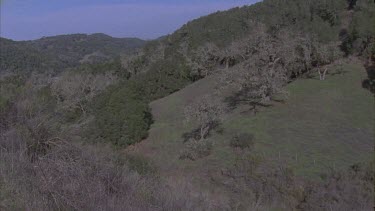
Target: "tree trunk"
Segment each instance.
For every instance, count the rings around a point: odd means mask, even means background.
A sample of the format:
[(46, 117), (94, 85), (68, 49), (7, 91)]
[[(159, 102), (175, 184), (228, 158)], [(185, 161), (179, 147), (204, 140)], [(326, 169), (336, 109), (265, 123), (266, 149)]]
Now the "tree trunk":
[(322, 80), (322, 76), (320, 68), (318, 70), (319, 75), (319, 79)]
[(202, 125), (200, 129), (200, 140), (202, 141), (204, 138), (204, 126)]
[(320, 68), (319, 67), (318, 71), (320, 79), (321, 80), (325, 80), (325, 76), (327, 72), (328, 69), (326, 67), (323, 72), (322, 72)]
[(200, 129), (200, 139), (201, 141), (204, 140), (207, 133), (209, 129), (209, 126), (206, 126), (202, 125)]
[(326, 68), (325, 68), (323, 73), (322, 76), (322, 80), (325, 80), (325, 77), (328, 69)]

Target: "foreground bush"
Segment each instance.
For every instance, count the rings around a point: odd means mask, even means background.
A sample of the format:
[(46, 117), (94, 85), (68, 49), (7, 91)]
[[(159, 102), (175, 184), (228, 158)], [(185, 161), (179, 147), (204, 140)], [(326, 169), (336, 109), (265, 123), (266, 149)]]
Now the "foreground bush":
[(234, 148), (247, 149), (252, 150), (254, 146), (254, 135), (246, 133), (242, 133), (233, 137), (230, 142), (230, 146)]
[(111, 88), (97, 98), (95, 102), (95, 107), (94, 111), (95, 115), (95, 121), (93, 127), (89, 132), (90, 136), (100, 141), (109, 142), (117, 146), (125, 147), (140, 141), (148, 136), (148, 130), (152, 122), (152, 116), (148, 104), (132, 85), (126, 85), (124, 86), (119, 86)]
[(212, 148), (212, 143), (206, 140), (194, 140), (192, 141), (187, 143), (186, 146), (186, 147), (182, 152), (180, 156), (180, 159), (188, 159), (193, 160), (193, 161), (207, 156), (211, 154), (210, 153)]
[[(116, 153), (109, 147), (74, 144), (70, 144), (62, 140), (54, 140), (43, 144), (49, 144), (49, 148), (41, 153), (35, 149), (32, 157), (25, 152), (30, 144), (34, 142), (33, 146), (38, 146), (38, 140), (30, 139), (29, 135), (21, 133), (16, 130), (6, 131), (0, 139), (0, 210), (198, 210), (206, 210), (208, 204), (202, 196), (192, 196), (187, 188), (177, 190), (165, 185), (163, 181), (151, 173), (140, 175), (137, 169), (139, 165), (144, 166), (146, 161), (134, 158), (130, 161), (121, 162), (121, 154)], [(134, 170), (127, 167), (132, 163)], [(51, 136), (46, 138), (51, 140)]]

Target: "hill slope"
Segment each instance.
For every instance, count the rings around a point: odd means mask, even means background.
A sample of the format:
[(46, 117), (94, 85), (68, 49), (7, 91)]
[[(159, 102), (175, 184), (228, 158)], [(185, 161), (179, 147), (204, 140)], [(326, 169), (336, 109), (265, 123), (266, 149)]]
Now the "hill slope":
[(331, 75), (324, 82), (315, 78), (298, 80), (288, 85), (287, 89), (290, 93), (290, 99), (284, 104), (277, 104), (268, 108), (263, 108), (256, 116), (249, 112), (247, 107), (240, 106), (226, 115), (223, 125), (223, 133), (214, 133), (210, 139), (214, 144), (212, 153), (207, 157), (193, 162), (179, 160), (179, 156), (184, 147), (182, 135), (192, 129), (184, 123), (183, 108), (196, 98), (212, 92), (216, 85), (215, 78), (209, 77), (201, 80), (169, 96), (151, 103), (152, 111), (155, 121), (151, 128), (149, 138), (135, 147), (135, 151), (146, 155), (158, 165), (164, 173), (174, 177), (176, 172), (203, 179), (203, 175), (210, 171), (215, 171), (233, 165), (235, 152), (229, 146), (229, 141), (233, 134), (240, 132), (251, 133), (255, 135), (255, 151), (268, 160), (278, 159), (287, 160), (298, 175), (316, 177), (331, 168), (342, 169), (355, 163), (372, 160), (374, 143), (374, 99), (371, 93), (361, 86), (362, 80), (366, 78), (366, 72), (362, 66), (355, 64), (345, 64), (343, 73)]
[(135, 49), (141, 47), (145, 44), (145, 41), (135, 38), (114, 38), (104, 34), (94, 34), (90, 35), (82, 34), (73, 34), (71, 35), (64, 35), (49, 37), (45, 37), (37, 40), (27, 41), (13, 41), (8, 39), (0, 38), (0, 44), (1, 48), (0, 55), (0, 72), (5, 71), (11, 71), (30, 72), (35, 70), (40, 71), (57, 70), (61, 70), (65, 68), (77, 66), (82, 63), (95, 63), (107, 61), (121, 54), (134, 52)]
[[(0, 129), (4, 135), (0, 136), (0, 155), (5, 162), (0, 162), (0, 206), (11, 209), (15, 205), (38, 210), (75, 209), (91, 210), (95, 207), (113, 210), (125, 209), (146, 210), (373, 210), (373, 167), (354, 163), (371, 160), (373, 151), (374, 100), (371, 93), (361, 87), (362, 81), (367, 78), (360, 62), (349, 60), (340, 72), (340, 66), (331, 67), (344, 59), (343, 54), (364, 57), (370, 66), (374, 60), (374, 34), (366, 21), (373, 18), (374, 4), (372, 0), (353, 1), (356, 6), (345, 0), (286, 0), (265, 0), (258, 4), (217, 13), (192, 21), (173, 34), (148, 43), (135, 55), (115, 59), (127, 46), (119, 47), (122, 42), (101, 34), (60, 36), (25, 42), (1, 40), (1, 70), (19, 71), (0, 79)], [(215, 100), (233, 95), (246, 100), (249, 105), (241, 104), (224, 114), (221, 126), (209, 117), (207, 122), (184, 122), (185, 105), (204, 103), (196, 113), (206, 117), (213, 113), (221, 113), (222, 101), (219, 106)], [(329, 73), (324, 81), (303, 77), (316, 72), (322, 73), (328, 67)], [(286, 101), (274, 101), (285, 88), (291, 94)], [(99, 152), (107, 142), (122, 152), (125, 146), (130, 153), (118, 153), (112, 148)], [(208, 134), (191, 135), (208, 123)], [(198, 98), (208, 94), (214, 96), (213, 103)], [(273, 105), (258, 108), (259, 112), (255, 115), (250, 105)], [(194, 157), (182, 156), (188, 149), (199, 155)], [(374, 84), (371, 76), (363, 85), (369, 88)], [(215, 87), (228, 88), (220, 91), (217, 98)], [(152, 128), (146, 141), (136, 144), (146, 138), (151, 124)], [(164, 189), (164, 178), (170, 187)], [(344, 169), (348, 166), (347, 171), (331, 171)]]

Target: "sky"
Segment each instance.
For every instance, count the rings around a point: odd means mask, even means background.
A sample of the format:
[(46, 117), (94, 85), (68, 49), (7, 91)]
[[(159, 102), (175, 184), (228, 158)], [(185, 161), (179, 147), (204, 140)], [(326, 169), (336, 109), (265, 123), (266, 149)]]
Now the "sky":
[(220, 11), (239, 6), (247, 5), (260, 1), (258, 0), (0, 0), (0, 36), (15, 40), (27, 40), (36, 39), (46, 36), (50, 36), (63, 34), (84, 33), (90, 34), (95, 33), (104, 33), (116, 37), (138, 37), (144, 39), (154, 39), (167, 34), (171, 33), (190, 20), (209, 14), (213, 12)]

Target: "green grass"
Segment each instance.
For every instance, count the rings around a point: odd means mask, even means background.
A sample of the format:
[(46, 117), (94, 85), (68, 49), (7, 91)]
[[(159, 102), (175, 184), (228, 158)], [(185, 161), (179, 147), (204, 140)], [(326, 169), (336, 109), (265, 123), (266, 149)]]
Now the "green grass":
[(329, 168), (342, 168), (357, 162), (363, 162), (371, 159), (373, 155), (374, 138), (374, 99), (371, 93), (361, 87), (361, 82), (365, 75), (364, 69), (356, 65), (348, 65), (344, 67), (347, 72), (341, 75), (328, 76), (324, 82), (314, 79), (303, 79), (295, 81), (287, 87), (291, 95), (286, 104), (275, 106), (269, 109), (265, 109), (255, 117), (249, 118), (243, 115), (234, 115), (224, 126), (230, 130), (237, 130), (255, 133), (258, 151), (269, 157), (287, 159), (299, 175), (316, 176), (325, 172)]
[(211, 170), (217, 170), (233, 164), (235, 154), (229, 146), (230, 139), (235, 133), (244, 132), (255, 134), (255, 153), (263, 156), (268, 159), (285, 159), (298, 175), (312, 177), (316, 177), (325, 172), (330, 168), (343, 168), (357, 162), (367, 161), (373, 158), (374, 140), (374, 97), (369, 91), (362, 88), (361, 83), (366, 76), (365, 71), (360, 65), (344, 65), (345, 74), (329, 75), (325, 81), (315, 79), (300, 79), (287, 86), (290, 96), (286, 104), (278, 104), (268, 108), (264, 108), (255, 116), (249, 112), (244, 112), (243, 108), (239, 108), (230, 113), (223, 123), (224, 134), (215, 134), (210, 138), (214, 144), (213, 150), (210, 156), (196, 161), (178, 160), (179, 155), (184, 146), (181, 136), (184, 132), (188, 132), (192, 127), (183, 123), (183, 107), (195, 98), (211, 92), (215, 85), (215, 78), (205, 78), (165, 98), (156, 101), (151, 104), (153, 111), (155, 122), (152, 126), (149, 138), (139, 146), (139, 152), (148, 155), (163, 172), (168, 175), (182, 174), (196, 176)]

